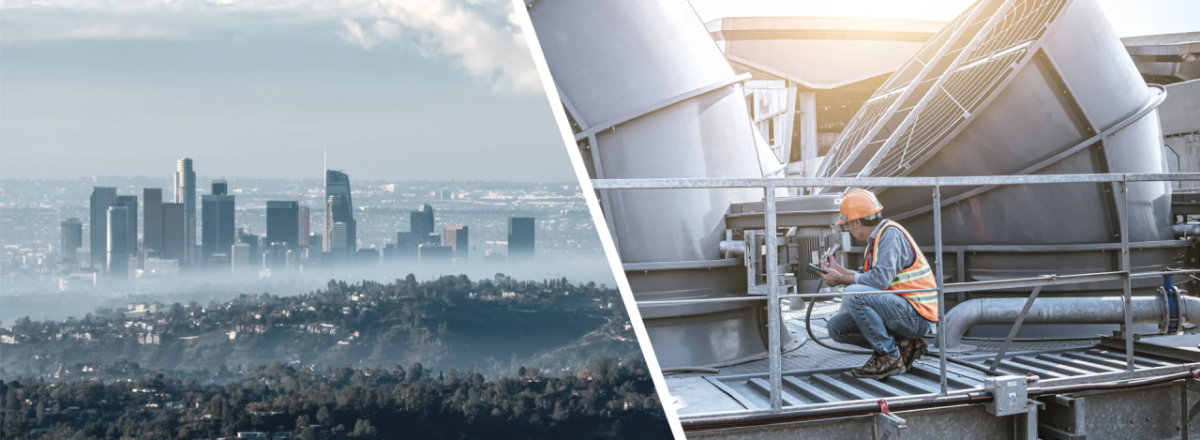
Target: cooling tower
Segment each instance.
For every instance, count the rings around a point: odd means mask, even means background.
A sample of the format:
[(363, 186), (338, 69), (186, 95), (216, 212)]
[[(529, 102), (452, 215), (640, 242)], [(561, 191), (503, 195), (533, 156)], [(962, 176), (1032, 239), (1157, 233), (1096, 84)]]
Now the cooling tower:
[[(528, 10), (551, 72), (574, 127), (592, 177), (610, 179), (639, 178), (760, 178), (762, 174), (741, 83), (686, 0), (654, 1), (622, 0), (599, 2), (536, 1)], [(747, 295), (746, 276), (741, 258), (723, 259), (718, 247), (726, 229), (724, 217), (731, 203), (762, 199), (761, 189), (716, 189), (706, 190), (605, 191), (600, 197), (634, 294), (639, 301), (690, 298), (715, 298)], [(766, 317), (762, 300), (686, 306), (649, 306), (640, 308), (658, 358), (663, 368), (719, 365), (766, 356)], [(785, 346), (791, 340), (784, 331)]]
[[(947, 26), (954, 31), (933, 39), (883, 85), (867, 102), (840, 137), (820, 170), (820, 176), (872, 177), (1119, 173), (1165, 172), (1158, 117), (1154, 109), (1164, 96), (1163, 88), (1145, 84), (1095, 0), (1043, 0), (1009, 1), (984, 0), (974, 5)], [(943, 241), (954, 254), (945, 255), (947, 281), (978, 281), (1055, 274), (1061, 275), (1119, 270), (1120, 212), (1128, 208), (1132, 271), (1154, 271), (1182, 264), (1184, 242), (1173, 240), (1170, 223), (1170, 186), (1166, 182), (1128, 184), (1127, 202), (1120, 197), (1118, 185), (1092, 184), (943, 188)], [(875, 188), (889, 217), (903, 222), (921, 244), (933, 245), (930, 188)], [(1092, 294), (1120, 287), (1120, 283), (1062, 287)], [(1153, 288), (1160, 280), (1147, 278), (1134, 287)], [(826, 188), (832, 194), (844, 188)]]

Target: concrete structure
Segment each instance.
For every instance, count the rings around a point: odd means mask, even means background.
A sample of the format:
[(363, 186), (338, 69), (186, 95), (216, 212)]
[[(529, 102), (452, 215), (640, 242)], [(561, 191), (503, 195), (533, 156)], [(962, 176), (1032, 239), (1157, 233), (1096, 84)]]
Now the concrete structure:
[(455, 257), (454, 249), (450, 246), (430, 244), (422, 244), (418, 246), (418, 263), (422, 265), (435, 264), (441, 264), (453, 262)]
[(230, 255), (232, 273), (236, 274), (241, 273), (251, 273), (255, 267), (254, 262), (251, 258), (252, 254), (250, 245), (243, 243), (238, 243), (231, 246)]
[(511, 263), (532, 261), (535, 256), (535, 246), (536, 220), (531, 217), (510, 217), (508, 220), (508, 232), (507, 239), (508, 261)]
[(800, 161), (814, 161), (825, 154), (835, 138), (876, 88), (930, 39), (946, 23), (924, 21), (827, 17), (728, 17), (711, 21), (705, 25), (736, 73), (750, 73), (753, 79), (745, 85), (752, 120), (781, 161), (794, 163), (788, 174), (811, 176), (815, 162), (810, 162), (810, 173), (806, 174)]
[(180, 261), (182, 266), (187, 267), (193, 265), (197, 254), (196, 243), (196, 231), (197, 227), (196, 218), (197, 214), (196, 197), (196, 177), (191, 158), (180, 158), (177, 163), (177, 168), (174, 181), (174, 203), (182, 204), (184, 209), (184, 248), (181, 254), (174, 257)]
[(90, 198), (90, 222), (89, 226), (91, 267), (101, 273), (107, 273), (108, 249), (108, 209), (116, 204), (116, 188), (108, 187), (95, 187)]
[(77, 218), (73, 217), (65, 220), (60, 224), (61, 233), (60, 242), (60, 246), (61, 258), (63, 262), (74, 262), (78, 261), (78, 251), (82, 244), (82, 222)]
[(454, 250), (455, 259), (464, 262), (468, 261), (469, 245), (469, 230), (468, 226), (460, 225), (458, 226), (445, 226), (442, 244), (450, 247)]

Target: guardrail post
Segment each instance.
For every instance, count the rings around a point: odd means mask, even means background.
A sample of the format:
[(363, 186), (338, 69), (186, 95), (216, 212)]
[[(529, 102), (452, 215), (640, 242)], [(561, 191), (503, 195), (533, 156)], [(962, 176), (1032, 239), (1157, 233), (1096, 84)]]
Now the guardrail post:
[[(782, 320), (779, 293), (778, 261), (776, 237), (777, 230), (776, 223), (775, 188), (773, 181), (768, 183), (764, 186), (765, 194), (764, 213), (766, 257), (764, 263), (766, 267), (766, 272), (768, 287), (768, 335), (769, 377), (771, 408), (775, 410), (782, 410), (782, 381), (781, 324)], [(748, 248), (747, 252), (758, 252)]]
[(1120, 202), (1120, 219), (1121, 253), (1120, 257), (1121, 269), (1124, 273), (1123, 284), (1124, 323), (1123, 336), (1125, 340), (1127, 371), (1135, 370), (1134, 361), (1134, 336), (1131, 303), (1132, 299), (1131, 294), (1131, 271), (1129, 241), (1128, 208), (1128, 198), (1127, 177), (1123, 176), (1122, 180), (1118, 183)]
[(935, 249), (935, 273), (937, 289), (938, 317), (936, 339), (936, 343), (939, 353), (939, 373), (940, 390), (943, 395), (948, 394), (947, 379), (947, 351), (945, 345), (944, 319), (945, 311), (945, 298), (943, 282), (942, 230), (941, 217), (941, 206), (940, 183), (934, 186), (933, 193)]

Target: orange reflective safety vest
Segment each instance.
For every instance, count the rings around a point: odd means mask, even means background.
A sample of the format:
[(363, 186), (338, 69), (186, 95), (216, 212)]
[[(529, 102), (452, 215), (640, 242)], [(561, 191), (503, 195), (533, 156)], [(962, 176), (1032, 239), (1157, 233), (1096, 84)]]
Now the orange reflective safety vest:
[[(892, 220), (885, 220), (880, 228), (873, 245), (869, 252), (864, 256), (863, 273), (869, 271), (878, 253), (880, 240), (885, 230), (891, 226), (903, 233), (911, 247), (916, 258), (913, 264), (899, 272), (886, 290), (908, 290), (937, 289), (936, 279), (931, 267), (911, 236), (902, 226)], [(896, 293), (908, 301), (921, 316), (932, 322), (937, 322), (937, 291), (930, 292)]]

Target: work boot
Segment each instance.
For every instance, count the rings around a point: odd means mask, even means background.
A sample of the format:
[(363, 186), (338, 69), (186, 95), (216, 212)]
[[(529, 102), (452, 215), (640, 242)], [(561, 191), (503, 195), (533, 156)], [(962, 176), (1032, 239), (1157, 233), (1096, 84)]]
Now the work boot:
[(906, 371), (904, 363), (903, 356), (891, 356), (887, 354), (882, 354), (876, 353), (873, 357), (866, 362), (863, 366), (856, 368), (851, 371), (852, 375), (859, 378), (869, 378), (878, 380), (892, 376), (902, 374)]
[(914, 363), (927, 352), (928, 344), (921, 338), (911, 339), (897, 338), (897, 345), (904, 363), (906, 371), (911, 371)]

